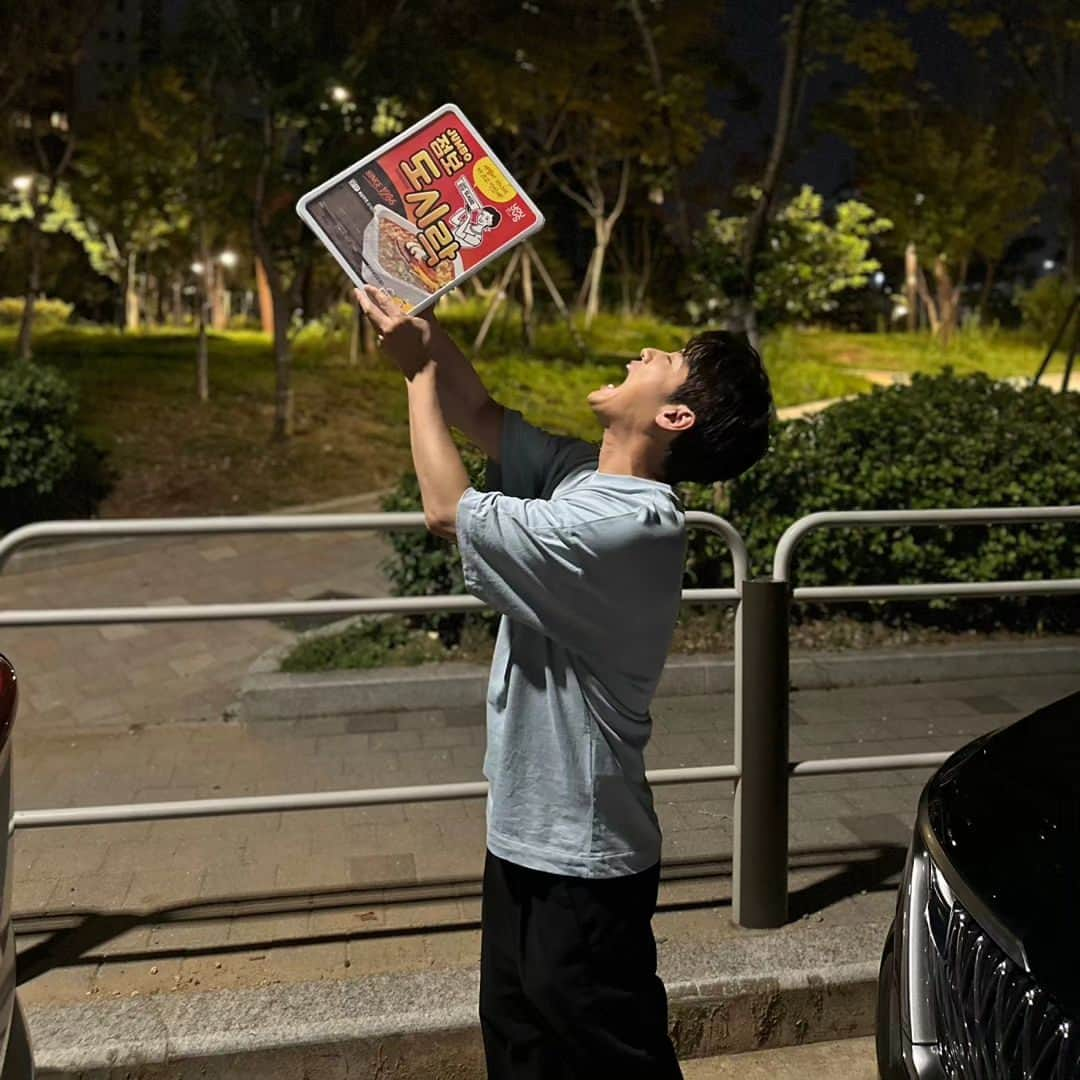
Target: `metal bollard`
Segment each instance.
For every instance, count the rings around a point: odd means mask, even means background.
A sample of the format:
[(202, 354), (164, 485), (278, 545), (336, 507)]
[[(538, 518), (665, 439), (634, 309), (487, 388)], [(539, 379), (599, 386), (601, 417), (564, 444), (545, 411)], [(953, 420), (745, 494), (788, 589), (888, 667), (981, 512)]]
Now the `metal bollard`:
[(733, 864), (733, 920), (745, 928), (775, 928), (787, 922), (789, 709), (789, 625), (790, 587), (788, 582), (759, 579), (743, 581), (736, 628), (735, 761), (741, 772), (736, 788)]

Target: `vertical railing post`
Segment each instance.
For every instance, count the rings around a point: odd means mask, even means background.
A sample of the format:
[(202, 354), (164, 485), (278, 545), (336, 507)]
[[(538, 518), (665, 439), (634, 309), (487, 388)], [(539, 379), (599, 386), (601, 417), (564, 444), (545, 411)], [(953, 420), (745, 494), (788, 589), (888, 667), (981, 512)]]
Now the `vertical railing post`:
[(733, 863), (733, 917), (736, 924), (749, 928), (777, 928), (787, 922), (789, 707), (789, 624), (790, 594), (788, 582), (760, 579), (743, 581), (736, 624), (735, 761), (741, 772), (736, 788)]

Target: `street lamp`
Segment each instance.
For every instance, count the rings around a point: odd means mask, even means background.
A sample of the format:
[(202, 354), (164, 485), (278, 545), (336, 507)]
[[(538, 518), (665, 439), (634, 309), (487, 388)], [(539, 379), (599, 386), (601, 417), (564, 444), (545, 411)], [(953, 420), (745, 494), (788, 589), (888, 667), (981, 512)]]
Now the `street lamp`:
[(191, 264), (190, 268), (192, 272), (197, 275), (202, 275), (206, 269), (203, 263), (196, 261)]
[(1054, 260), (1050, 259), (1044, 259), (1043, 263), (1043, 267), (1044, 271), (1052, 271), (1056, 265)]
[(21, 194), (27, 193), (33, 185), (33, 177), (30, 175), (20, 175), (13, 178), (11, 185), (14, 190)]
[(351, 95), (348, 89), (341, 85), (335, 85), (330, 92), (330, 96), (335, 103), (342, 104), (346, 102), (350, 99)]
[(228, 269), (234, 268), (238, 262), (238, 257), (234, 251), (226, 250), (219, 255), (219, 260), (222, 265)]

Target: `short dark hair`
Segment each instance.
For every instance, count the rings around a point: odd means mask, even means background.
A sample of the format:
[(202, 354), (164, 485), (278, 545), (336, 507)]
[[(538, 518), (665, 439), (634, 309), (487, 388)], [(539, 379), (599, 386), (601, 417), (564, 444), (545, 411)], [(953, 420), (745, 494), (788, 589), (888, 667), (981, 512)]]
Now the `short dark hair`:
[(667, 401), (684, 404), (694, 411), (696, 419), (693, 427), (672, 439), (665, 463), (665, 481), (673, 485), (685, 482), (710, 483), (729, 480), (743, 473), (764, 456), (769, 444), (769, 426), (773, 411), (773, 402), (769, 380), (760, 357), (744, 336), (723, 331), (707, 331), (693, 337), (682, 350), (688, 371), (683, 383)]
[(492, 221), (491, 228), (497, 227), (501, 220), (501, 212), (496, 208), (489, 205), (485, 205), (481, 208), (492, 216)]

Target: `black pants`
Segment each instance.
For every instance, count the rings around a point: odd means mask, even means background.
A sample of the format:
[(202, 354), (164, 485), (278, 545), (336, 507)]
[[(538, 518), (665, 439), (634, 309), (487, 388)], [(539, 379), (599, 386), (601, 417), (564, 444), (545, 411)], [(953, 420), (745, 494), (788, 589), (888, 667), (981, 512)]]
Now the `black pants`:
[(558, 876), (522, 867), (487, 853), (483, 886), (480, 1014), (489, 1080), (597, 1080), (609, 1076), (624, 1080), (681, 1080), (682, 1075), (667, 1029), (667, 1000), (664, 986), (656, 972), (656, 948), (651, 926), (658, 894), (659, 866), (631, 876), (609, 879), (587, 879)]

